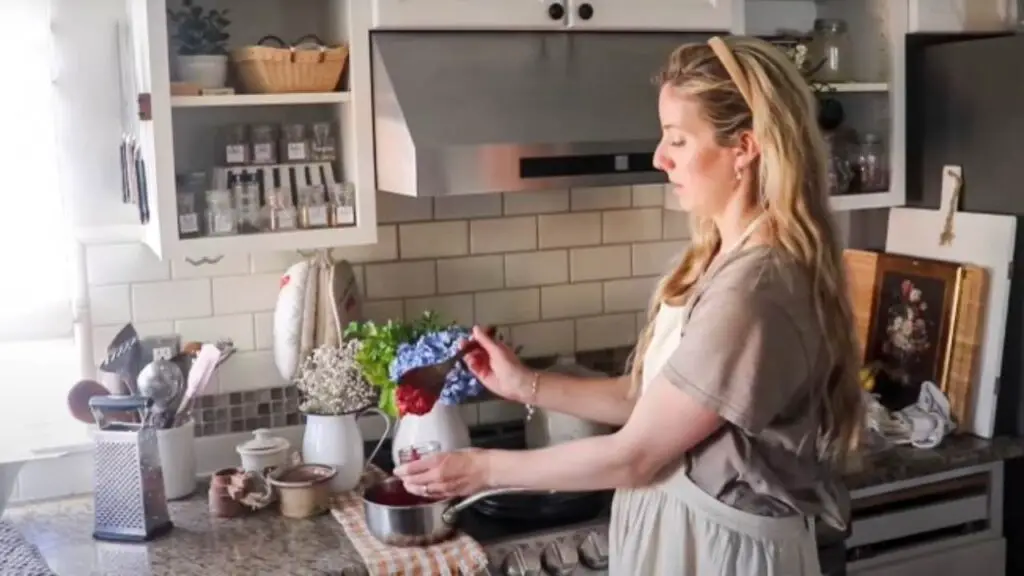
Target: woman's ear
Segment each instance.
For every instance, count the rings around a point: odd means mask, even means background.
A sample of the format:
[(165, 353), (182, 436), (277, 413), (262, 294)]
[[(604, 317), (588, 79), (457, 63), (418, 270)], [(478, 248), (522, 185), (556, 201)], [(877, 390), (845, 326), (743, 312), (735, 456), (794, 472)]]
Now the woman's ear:
[(743, 171), (750, 167), (752, 167), (760, 155), (760, 148), (752, 131), (746, 129), (738, 136), (735, 148), (736, 152), (736, 167), (737, 171)]

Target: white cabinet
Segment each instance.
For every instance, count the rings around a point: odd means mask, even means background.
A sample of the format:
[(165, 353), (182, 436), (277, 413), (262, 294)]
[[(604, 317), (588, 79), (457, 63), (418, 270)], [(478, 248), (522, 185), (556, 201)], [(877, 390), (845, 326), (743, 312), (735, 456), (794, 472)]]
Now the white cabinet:
[(492, 29), (499, 30), (530, 29), (535, 30), (562, 29), (717, 31), (733, 28), (734, 6), (742, 6), (741, 0), (446, 0), (372, 0), (374, 9), (373, 22), (375, 28), (422, 29)]
[(442, 29), (557, 29), (566, 26), (567, 12), (564, 1), (558, 0), (371, 0), (373, 5), (373, 24), (377, 28)]
[(1006, 0), (909, 0), (909, 32), (953, 33), (968, 32), (986, 32), (1012, 29), (1013, 17), (1010, 9), (1011, 3)]
[(1004, 538), (996, 538), (971, 544), (961, 545), (945, 550), (929, 550), (918, 555), (911, 556), (890, 562), (878, 562), (881, 558), (872, 559), (870, 568), (859, 568), (857, 561), (848, 567), (849, 576), (928, 576), (970, 574), (999, 575), (1006, 574), (1005, 562), (1006, 552)]
[(734, 9), (742, 9), (742, 0), (632, 0), (625, 2), (618, 0), (568, 0), (570, 5), (569, 16), (570, 26), (582, 29), (627, 30), (708, 31), (728, 31), (734, 27)]
[[(127, 16), (120, 24), (122, 41), (119, 53), (125, 73), (122, 79), (123, 130), (138, 142), (145, 185), (130, 195), (136, 205), (143, 239), (160, 258), (214, 259), (229, 253), (316, 249), (376, 242), (375, 183), (373, 168), (369, 65), (367, 61), (370, 8), (364, 1), (350, 0), (296, 3), (286, 0), (209, 0), (196, 3), (206, 9), (230, 10), (228, 49), (255, 44), (263, 36), (274, 35), (293, 43), (311, 33), (329, 45), (348, 44), (350, 53), (341, 88), (327, 93), (247, 94), (236, 84), (236, 95), (172, 95), (172, 79), (176, 80), (176, 49), (170, 45), (168, 9), (180, 8), (180, 0), (127, 0)], [(275, 132), (273, 148), (283, 156), (284, 144), (279, 140), (283, 125), (301, 124), (311, 140), (314, 123), (327, 124), (335, 140), (335, 160), (319, 164), (297, 163), (271, 168), (244, 160), (241, 166), (232, 166), (233, 174), (258, 184), (257, 199), (262, 216), (246, 230), (224, 235), (212, 235), (205, 208), (205, 190), (192, 196), (201, 230), (183, 234), (179, 227), (188, 211), (179, 204), (178, 178), (187, 174), (205, 173), (204, 189), (227, 190), (225, 134), (236, 127), (270, 126)], [(355, 192), (328, 227), (315, 222), (305, 228), (271, 229), (269, 204), (276, 187), (293, 201), (308, 198), (329, 201), (335, 191), (347, 188)], [(238, 201), (237, 196), (228, 191), (227, 198)], [(253, 150), (247, 136), (247, 150)]]

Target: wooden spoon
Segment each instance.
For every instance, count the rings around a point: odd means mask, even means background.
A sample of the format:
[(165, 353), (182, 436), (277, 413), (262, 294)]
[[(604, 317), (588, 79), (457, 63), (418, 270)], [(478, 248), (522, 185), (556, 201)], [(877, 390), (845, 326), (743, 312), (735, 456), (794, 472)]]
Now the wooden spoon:
[[(403, 373), (399, 378), (398, 386), (409, 386), (421, 389), (435, 396), (439, 395), (444, 386), (447, 375), (464, 356), (480, 348), (479, 342), (471, 339), (455, 354), (447, 360), (433, 365), (426, 365), (411, 369)], [(496, 328), (490, 327), (485, 332), (489, 338), (493, 338), (496, 332)]]

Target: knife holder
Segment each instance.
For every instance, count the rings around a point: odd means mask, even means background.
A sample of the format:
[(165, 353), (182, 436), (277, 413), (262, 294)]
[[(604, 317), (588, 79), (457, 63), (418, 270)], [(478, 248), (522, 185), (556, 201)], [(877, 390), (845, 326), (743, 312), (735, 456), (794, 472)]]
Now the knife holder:
[[(152, 403), (152, 399), (133, 396), (95, 396), (88, 401), (100, 430), (93, 435), (95, 440), (94, 463), (95, 468), (94, 509), (94, 539), (110, 541), (149, 541), (169, 531), (173, 527), (169, 516), (157, 439), (156, 430), (141, 424), (107, 421), (103, 413), (148, 410)], [(146, 421), (143, 413), (140, 422)]]

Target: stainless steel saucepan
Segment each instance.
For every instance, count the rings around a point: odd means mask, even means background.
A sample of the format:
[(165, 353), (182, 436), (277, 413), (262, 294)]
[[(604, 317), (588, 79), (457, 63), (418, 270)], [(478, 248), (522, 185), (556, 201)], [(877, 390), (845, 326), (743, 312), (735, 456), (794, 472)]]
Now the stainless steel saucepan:
[(368, 487), (363, 494), (364, 511), (368, 528), (372, 535), (383, 543), (394, 546), (423, 546), (440, 542), (450, 537), (456, 526), (458, 514), (482, 499), (502, 494), (532, 492), (521, 488), (510, 488), (482, 491), (458, 501), (454, 498), (433, 501), (407, 494), (400, 478), (390, 477)]

